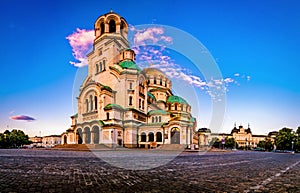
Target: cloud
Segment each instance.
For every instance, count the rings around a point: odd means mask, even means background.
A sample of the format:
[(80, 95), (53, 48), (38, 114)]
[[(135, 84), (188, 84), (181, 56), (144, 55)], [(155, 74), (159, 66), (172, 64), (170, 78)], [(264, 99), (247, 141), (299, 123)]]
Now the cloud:
[(72, 48), (72, 53), (77, 62), (70, 61), (70, 65), (71, 64), (77, 67), (81, 67), (89, 65), (87, 60), (86, 55), (88, 52), (92, 47), (95, 36), (94, 35), (94, 30), (90, 30), (82, 29), (77, 28), (75, 32), (65, 38), (69, 40), (69, 43)]
[(14, 115), (16, 116), (11, 116), (10, 119), (13, 120), (17, 120), (20, 121), (18, 120), (27, 121), (33, 121), (37, 119), (34, 118), (29, 116), (23, 115)]

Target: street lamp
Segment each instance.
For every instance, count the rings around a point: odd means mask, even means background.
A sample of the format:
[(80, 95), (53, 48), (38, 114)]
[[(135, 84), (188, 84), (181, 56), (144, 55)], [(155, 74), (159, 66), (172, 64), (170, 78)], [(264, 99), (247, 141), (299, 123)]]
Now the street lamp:
[(294, 142), (294, 141), (292, 141), (292, 150), (293, 152)]

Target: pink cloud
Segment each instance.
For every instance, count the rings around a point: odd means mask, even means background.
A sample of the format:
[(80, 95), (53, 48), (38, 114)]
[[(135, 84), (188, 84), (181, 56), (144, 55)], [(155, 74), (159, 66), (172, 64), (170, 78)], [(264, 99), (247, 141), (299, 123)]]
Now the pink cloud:
[(18, 120), (27, 121), (33, 121), (37, 119), (34, 118), (29, 116), (23, 115), (17, 115), (15, 116), (11, 116), (10, 119), (13, 120), (17, 120), (20, 121)]
[(71, 64), (77, 67), (82, 67), (88, 65), (88, 61), (87, 60), (86, 55), (88, 52), (92, 47), (95, 36), (94, 35), (94, 30), (90, 30), (82, 29), (77, 28), (75, 32), (65, 38), (69, 40), (69, 43), (72, 48), (72, 53), (74, 57), (78, 62), (76, 62), (70, 61)]

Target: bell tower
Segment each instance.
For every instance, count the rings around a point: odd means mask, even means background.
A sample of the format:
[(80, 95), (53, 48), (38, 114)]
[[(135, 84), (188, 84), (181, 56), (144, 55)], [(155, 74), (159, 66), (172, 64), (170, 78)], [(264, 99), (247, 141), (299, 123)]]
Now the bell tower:
[(125, 49), (129, 48), (129, 43), (127, 39), (128, 31), (128, 24), (125, 19), (116, 13), (111, 10), (110, 12), (100, 16), (94, 24), (95, 40), (94, 38), (93, 49), (87, 56), (88, 56), (89, 69), (88, 72), (90, 76), (94, 77), (100, 74), (104, 75), (108, 70), (109, 66), (112, 66), (118, 63), (119, 61), (118, 57), (119, 53)]

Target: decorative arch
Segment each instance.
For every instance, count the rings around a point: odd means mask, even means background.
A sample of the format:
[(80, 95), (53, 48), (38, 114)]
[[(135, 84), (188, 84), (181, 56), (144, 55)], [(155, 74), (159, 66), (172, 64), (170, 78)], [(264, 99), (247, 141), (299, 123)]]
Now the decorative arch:
[(161, 132), (157, 132), (156, 135), (156, 142), (162, 142), (162, 133)]
[(146, 142), (146, 137), (147, 139), (146, 135), (145, 131), (144, 133), (143, 131), (141, 134), (141, 142)]
[(85, 127), (84, 130), (83, 139), (84, 137), (83, 142), (85, 142), (85, 144), (90, 144), (91, 140), (91, 135), (90, 128), (89, 127)]
[(173, 127), (171, 130), (171, 144), (180, 144), (180, 129), (177, 127)]
[(100, 134), (100, 130), (98, 126), (96, 125), (92, 127), (93, 136), (93, 140), (94, 144), (99, 144), (100, 139), (99, 138)]
[(83, 135), (81, 127), (80, 129), (79, 127), (76, 131), (76, 140), (77, 144), (82, 144), (82, 137)]
[(115, 33), (117, 28), (116, 21), (113, 19), (112, 19), (108, 22), (109, 26), (109, 33)]
[(148, 141), (150, 142), (154, 142), (154, 133), (153, 132), (149, 132), (148, 135)]

